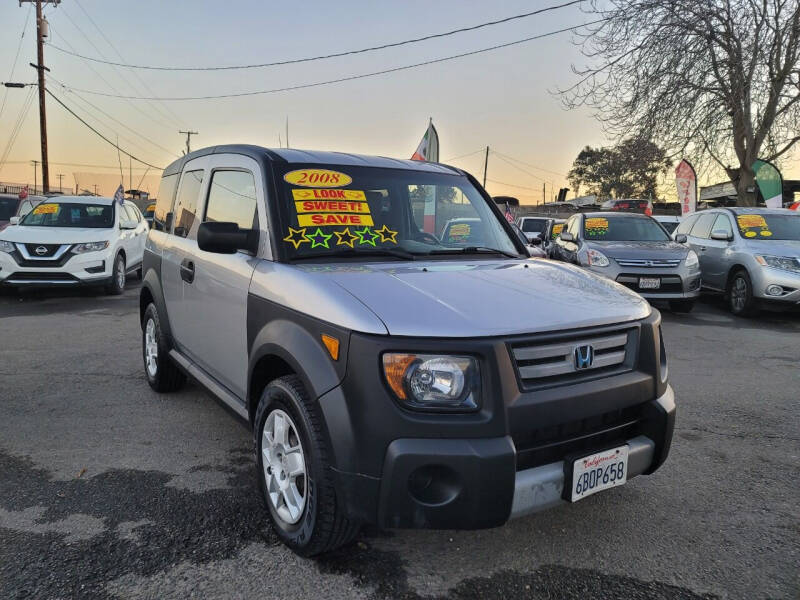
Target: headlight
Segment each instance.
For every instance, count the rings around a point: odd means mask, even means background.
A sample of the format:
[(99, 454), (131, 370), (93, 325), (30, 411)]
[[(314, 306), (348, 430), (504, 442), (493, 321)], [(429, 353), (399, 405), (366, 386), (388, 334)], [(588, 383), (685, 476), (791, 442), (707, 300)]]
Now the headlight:
[(592, 249), (588, 249), (587, 254), (588, 265), (598, 267), (607, 267), (610, 263), (608, 258), (602, 253), (596, 250)]
[(385, 353), (383, 357), (383, 367), (387, 383), (399, 401), (409, 408), (420, 410), (447, 410), (468, 412), (476, 410), (480, 405), (480, 376), (477, 361), (472, 357), (413, 354)]
[(75, 245), (72, 250), (73, 253), (78, 254), (89, 252), (100, 251), (106, 249), (109, 245), (109, 241), (103, 241), (99, 242), (95, 242), (83, 243)]
[(0, 240), (0, 251), (7, 253), (11, 253), (15, 251), (15, 247), (13, 243), (6, 241), (4, 241)]
[(800, 259), (792, 257), (785, 257), (765, 255), (755, 255), (755, 258), (760, 265), (788, 271), (796, 273), (800, 273)]
[(692, 250), (690, 250), (687, 255), (685, 261), (685, 265), (688, 267), (693, 267), (699, 265), (699, 260), (697, 254)]

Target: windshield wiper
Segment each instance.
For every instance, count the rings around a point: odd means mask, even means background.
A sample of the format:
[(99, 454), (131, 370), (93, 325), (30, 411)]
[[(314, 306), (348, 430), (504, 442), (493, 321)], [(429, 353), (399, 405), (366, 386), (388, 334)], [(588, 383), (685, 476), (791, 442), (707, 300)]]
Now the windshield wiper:
[(384, 248), (356, 249), (343, 248), (343, 249), (292, 257), (292, 260), (307, 260), (311, 259), (335, 257), (372, 256), (385, 256), (412, 261), (416, 260), (416, 256), (410, 252), (397, 248)]
[(482, 246), (467, 246), (469, 247), (457, 248), (453, 248), (442, 250), (434, 250), (428, 253), (431, 255), (450, 254), (499, 254), (511, 258), (519, 259), (521, 255), (499, 249)]

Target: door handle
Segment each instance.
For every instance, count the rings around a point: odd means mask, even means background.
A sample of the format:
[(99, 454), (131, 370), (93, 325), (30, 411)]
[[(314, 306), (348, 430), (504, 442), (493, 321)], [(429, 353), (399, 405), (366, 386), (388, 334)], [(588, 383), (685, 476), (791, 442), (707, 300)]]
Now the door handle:
[(706, 251), (707, 247), (703, 246), (700, 246), (700, 250), (702, 251)]
[(193, 282), (195, 275), (195, 266), (193, 262), (185, 258), (181, 263), (180, 268), (180, 274), (182, 279), (186, 282), (191, 284)]

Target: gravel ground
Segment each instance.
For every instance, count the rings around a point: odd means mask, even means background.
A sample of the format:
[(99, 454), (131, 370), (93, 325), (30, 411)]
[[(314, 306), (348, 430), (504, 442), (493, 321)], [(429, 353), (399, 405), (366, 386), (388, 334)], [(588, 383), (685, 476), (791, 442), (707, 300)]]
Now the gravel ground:
[(122, 297), (106, 297), (93, 292), (0, 294), (0, 597), (5, 598), (419, 598), (800, 598), (800, 511), (797, 499), (800, 479), (800, 371), (797, 364), (800, 316), (768, 314), (752, 320), (733, 319), (716, 300), (704, 300), (691, 315), (664, 314), (664, 334), (670, 358), (671, 380), (680, 404), (670, 460), (654, 475), (572, 504), (486, 531), (364, 531), (353, 545), (316, 560), (299, 559), (279, 544), (268, 523), (256, 488), (249, 431), (195, 384), (170, 397), (153, 394), (143, 378), (137, 317), (138, 286), (130, 285)]

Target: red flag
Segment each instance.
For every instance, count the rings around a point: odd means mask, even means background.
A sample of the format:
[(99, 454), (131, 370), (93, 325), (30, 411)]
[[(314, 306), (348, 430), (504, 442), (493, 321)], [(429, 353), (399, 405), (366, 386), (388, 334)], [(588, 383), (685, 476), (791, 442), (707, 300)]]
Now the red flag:
[(20, 200), (23, 200), (27, 198), (29, 194), (28, 190), (28, 186), (26, 186), (22, 188), (23, 189), (19, 192), (18, 196)]
[(437, 132), (431, 121), (418, 147), (410, 159), (415, 160), (433, 162), (439, 162), (439, 141)]

